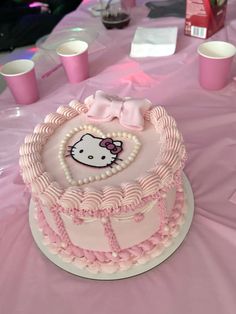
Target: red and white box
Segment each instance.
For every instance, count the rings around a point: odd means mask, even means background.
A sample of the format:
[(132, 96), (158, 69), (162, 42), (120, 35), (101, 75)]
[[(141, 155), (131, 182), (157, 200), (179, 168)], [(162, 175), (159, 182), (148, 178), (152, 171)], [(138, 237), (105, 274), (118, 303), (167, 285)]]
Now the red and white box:
[(201, 38), (205, 39), (211, 36), (224, 26), (224, 23), (226, 14), (227, 0), (187, 0), (186, 3), (185, 31), (185, 35)]

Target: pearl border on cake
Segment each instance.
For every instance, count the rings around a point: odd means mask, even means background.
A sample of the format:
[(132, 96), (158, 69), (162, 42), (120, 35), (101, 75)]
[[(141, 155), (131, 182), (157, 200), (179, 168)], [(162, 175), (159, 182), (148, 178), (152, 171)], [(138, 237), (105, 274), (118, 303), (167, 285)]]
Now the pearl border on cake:
[[(65, 176), (69, 184), (76, 186), (76, 185), (80, 186), (84, 184), (87, 184), (91, 182), (98, 181), (105, 179), (108, 177), (112, 176), (117, 173), (126, 168), (129, 164), (133, 162), (137, 155), (140, 149), (141, 144), (137, 136), (127, 132), (122, 131), (114, 132), (110, 132), (105, 134), (98, 128), (92, 125), (86, 124), (74, 128), (65, 135), (64, 139), (60, 143), (58, 156), (60, 164), (65, 174)], [(129, 155), (126, 160), (122, 161), (120, 165), (116, 165), (115, 167), (110, 170), (107, 170), (100, 174), (101, 175), (90, 176), (86, 178), (80, 179), (76, 181), (72, 176), (69, 168), (65, 160), (65, 155), (67, 143), (71, 138), (72, 136), (81, 131), (88, 131), (93, 132), (102, 138), (110, 137), (115, 138), (117, 137), (122, 139), (122, 138), (134, 141), (134, 146), (132, 151)]]

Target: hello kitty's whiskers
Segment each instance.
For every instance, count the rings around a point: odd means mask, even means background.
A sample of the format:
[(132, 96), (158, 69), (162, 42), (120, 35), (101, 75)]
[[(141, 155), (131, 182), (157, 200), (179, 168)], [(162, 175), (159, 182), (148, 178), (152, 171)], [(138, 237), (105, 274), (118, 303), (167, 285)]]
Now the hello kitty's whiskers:
[(123, 161), (123, 159), (117, 158), (116, 159), (116, 160)]
[(67, 155), (64, 156), (66, 157), (70, 157), (72, 155), (69, 154)]

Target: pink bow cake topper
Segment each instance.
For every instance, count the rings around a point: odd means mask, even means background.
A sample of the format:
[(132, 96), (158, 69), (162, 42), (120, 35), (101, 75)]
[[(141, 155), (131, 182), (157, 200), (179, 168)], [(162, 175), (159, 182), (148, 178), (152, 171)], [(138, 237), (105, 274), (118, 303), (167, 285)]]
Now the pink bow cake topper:
[(134, 130), (142, 131), (144, 127), (144, 115), (147, 110), (149, 110), (152, 105), (150, 101), (146, 99), (135, 99), (127, 97), (125, 98), (121, 98), (117, 96), (108, 95), (102, 91), (97, 91), (95, 94), (90, 96), (85, 99), (85, 103), (89, 108), (87, 115), (88, 119), (92, 121), (105, 122), (111, 121), (115, 118), (118, 118), (121, 125), (127, 128)]

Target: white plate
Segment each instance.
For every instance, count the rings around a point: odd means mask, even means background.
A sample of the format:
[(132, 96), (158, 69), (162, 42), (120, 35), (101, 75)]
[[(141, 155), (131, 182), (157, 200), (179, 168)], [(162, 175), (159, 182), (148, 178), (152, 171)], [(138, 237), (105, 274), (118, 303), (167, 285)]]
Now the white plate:
[(85, 29), (79, 27), (75, 28), (71, 28), (53, 32), (51, 34), (41, 37), (36, 43), (36, 47), (45, 51), (45, 52), (56, 51), (57, 47), (61, 44), (67, 41), (80, 40), (87, 42), (89, 46), (90, 45), (94, 42), (98, 35), (98, 33), (93, 29)]
[(32, 201), (30, 204), (29, 211), (29, 220), (32, 233), (35, 241), (39, 248), (45, 255), (50, 260), (55, 264), (61, 268), (69, 272), (78, 276), (90, 279), (103, 280), (113, 280), (122, 279), (138, 275), (147, 271), (153, 268), (161, 263), (174, 253), (186, 237), (192, 221), (194, 210), (194, 199), (192, 191), (191, 186), (186, 176), (184, 174), (184, 179), (185, 205), (185, 221), (181, 228), (180, 232), (176, 238), (174, 238), (170, 246), (166, 247), (162, 253), (145, 264), (143, 265), (138, 265), (131, 268), (129, 270), (117, 272), (113, 274), (107, 274), (103, 273), (93, 274), (85, 270), (79, 269), (71, 263), (64, 262), (59, 255), (55, 255), (51, 253), (43, 243), (44, 238), (41, 232), (39, 231), (35, 217), (35, 208)]
[[(48, 77), (50, 75), (62, 66), (59, 58), (56, 52), (57, 47), (67, 41), (80, 40), (84, 41), (88, 43), (88, 51), (89, 55), (105, 48), (106, 47), (97, 40), (98, 32), (92, 28), (88, 28), (86, 29), (78, 27), (70, 28), (59, 31), (52, 32), (51, 34), (43, 36), (36, 42), (36, 46), (38, 49), (37, 53), (34, 55), (33, 59), (36, 64), (36, 76), (42, 78)], [(45, 68), (49, 69), (45, 73)]]
[(14, 163), (18, 163), (19, 157), (19, 148), (24, 139), (26, 135), (30, 133), (39, 120), (37, 116), (23, 107), (15, 107), (0, 111), (0, 164), (0, 173), (2, 173), (6, 168), (10, 166)]

